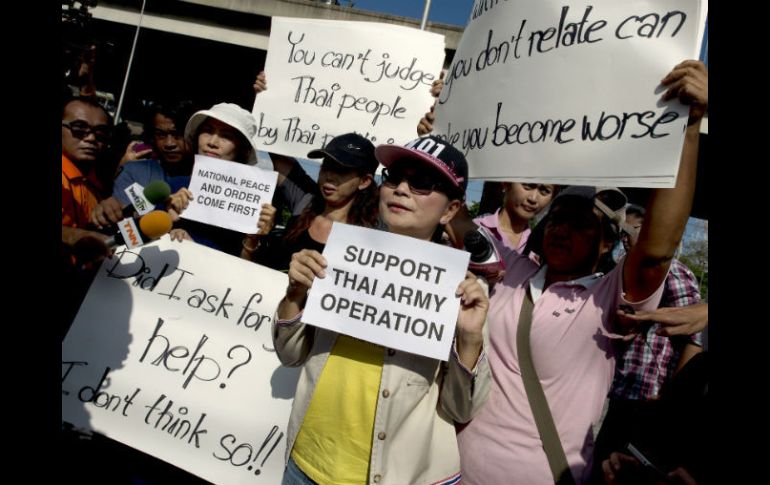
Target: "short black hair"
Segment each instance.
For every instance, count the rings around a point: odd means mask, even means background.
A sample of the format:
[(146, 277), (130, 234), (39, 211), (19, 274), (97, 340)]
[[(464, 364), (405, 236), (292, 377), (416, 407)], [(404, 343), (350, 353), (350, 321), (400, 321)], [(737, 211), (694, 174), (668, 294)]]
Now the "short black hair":
[(71, 103), (75, 102), (79, 102), (98, 108), (102, 110), (108, 119), (108, 123), (111, 127), (113, 125), (113, 121), (112, 117), (108, 111), (99, 103), (98, 99), (94, 96), (69, 96), (64, 98), (62, 105), (62, 120), (65, 115), (66, 109)]
[(626, 208), (626, 215), (634, 215), (644, 219), (646, 212), (645, 208), (640, 206), (641, 205), (633, 204), (629, 204)]
[(188, 121), (197, 110), (195, 105), (192, 100), (164, 100), (152, 103), (148, 106), (144, 123), (145, 127), (145, 132), (151, 132), (154, 126), (155, 115), (160, 114), (172, 120), (179, 131), (183, 132)]

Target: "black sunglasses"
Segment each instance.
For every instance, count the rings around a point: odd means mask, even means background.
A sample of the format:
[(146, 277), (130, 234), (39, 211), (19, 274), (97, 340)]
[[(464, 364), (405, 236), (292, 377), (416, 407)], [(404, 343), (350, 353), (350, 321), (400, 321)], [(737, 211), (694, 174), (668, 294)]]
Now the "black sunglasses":
[(86, 122), (77, 120), (69, 123), (62, 123), (62, 126), (68, 128), (74, 137), (81, 140), (86, 138), (89, 134), (93, 133), (95, 138), (101, 142), (109, 141), (111, 134), (111, 130), (109, 126), (105, 125), (91, 126)]
[(438, 191), (448, 195), (454, 194), (455, 190), (447, 183), (442, 180), (436, 181), (437, 174), (428, 172), (416, 171), (410, 174), (406, 174), (403, 170), (391, 167), (382, 169), (382, 184), (391, 188), (396, 188), (405, 179), (412, 194), (423, 195), (427, 195), (434, 191)]

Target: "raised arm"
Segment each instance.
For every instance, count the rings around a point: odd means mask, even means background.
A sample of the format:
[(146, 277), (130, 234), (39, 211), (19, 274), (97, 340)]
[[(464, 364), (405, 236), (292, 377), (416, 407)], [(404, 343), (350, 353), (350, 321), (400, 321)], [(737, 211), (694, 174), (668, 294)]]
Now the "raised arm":
[(661, 82), (667, 89), (663, 96), (664, 101), (677, 97), (684, 103), (690, 106), (688, 125), (682, 150), (676, 186), (671, 189), (657, 189), (653, 190), (646, 209), (646, 218), (637, 243), (630, 252), (626, 260), (623, 277), (626, 298), (630, 301), (640, 301), (651, 295), (665, 278), (676, 249), (682, 237), (691, 209), (695, 184), (699, 135), (701, 120), (706, 111), (708, 100), (708, 77), (705, 65), (699, 61), (688, 60), (677, 65)]

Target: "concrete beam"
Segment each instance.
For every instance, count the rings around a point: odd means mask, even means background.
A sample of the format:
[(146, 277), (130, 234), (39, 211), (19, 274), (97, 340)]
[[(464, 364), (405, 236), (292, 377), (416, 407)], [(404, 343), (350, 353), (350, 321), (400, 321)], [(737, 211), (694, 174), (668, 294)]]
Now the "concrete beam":
[[(266, 51), (268, 47), (269, 32), (259, 33), (211, 25), (200, 19), (162, 17), (157, 15), (145, 13), (141, 27), (166, 32), (217, 41)], [(139, 23), (139, 11), (111, 6), (96, 6), (90, 10), (94, 18), (119, 23), (135, 26)]]

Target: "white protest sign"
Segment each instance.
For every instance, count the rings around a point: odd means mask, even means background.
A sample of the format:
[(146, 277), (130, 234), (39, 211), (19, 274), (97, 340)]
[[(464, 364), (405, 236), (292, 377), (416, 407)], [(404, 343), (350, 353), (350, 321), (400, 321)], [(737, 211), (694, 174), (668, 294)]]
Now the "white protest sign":
[(471, 178), (581, 184), (650, 187), (670, 187), (674, 186), (689, 109), (677, 100), (662, 102), (661, 80), (676, 64), (687, 59), (697, 59), (700, 6), (698, 0), (610, 1), (583, 2), (546, 0), (514, 0), (495, 2), (477, 0), (445, 81), (435, 113), (434, 130), (467, 155)]
[(429, 92), (433, 81), (439, 77), (444, 57), (444, 39), (442, 35), (391, 24), (273, 17), (265, 67), (268, 89), (256, 97), (253, 111), (258, 127), (256, 139), (259, 147), (267, 151), (304, 158), (310, 150), (324, 147), (333, 136), (356, 131), (370, 139), (374, 144), (387, 143), (403, 144), (414, 138), (417, 123), (434, 101)]
[(102, 265), (62, 345), (62, 419), (77, 426), (94, 430), (215, 483), (240, 484), (279, 483), (283, 472), (286, 430), (299, 369), (282, 368), (272, 347), (271, 328), (273, 314), (288, 282), (286, 275), (188, 241), (172, 243), (167, 237), (133, 250), (122, 248)]
[(257, 167), (218, 159), (202, 155), (195, 155), (195, 162), (189, 188), (193, 195), (190, 205), (180, 216), (184, 218), (229, 229), (248, 234), (256, 234), (258, 220), (262, 204), (271, 203), (277, 180), (278, 172), (265, 170)]
[(334, 222), (323, 255), (327, 259), (326, 278), (315, 278), (301, 319), (307, 323), (388, 347), (441, 360), (448, 360), (461, 301), (455, 295), (458, 286), (465, 276), (469, 260), (469, 253), (433, 243), (391, 233)]

